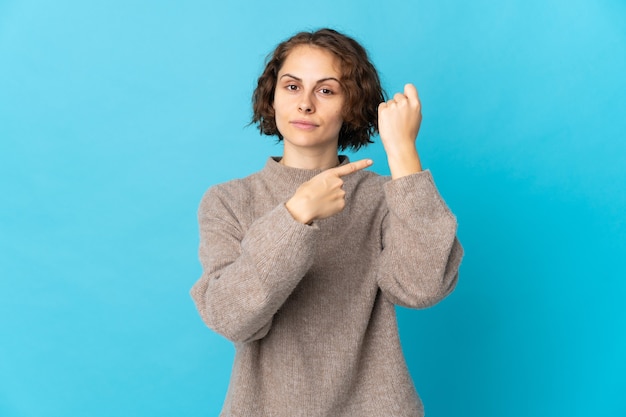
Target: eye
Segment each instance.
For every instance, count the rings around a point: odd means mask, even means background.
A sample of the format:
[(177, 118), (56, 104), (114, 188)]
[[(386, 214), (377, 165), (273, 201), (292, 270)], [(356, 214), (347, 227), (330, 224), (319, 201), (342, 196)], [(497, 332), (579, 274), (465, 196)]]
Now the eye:
[(329, 89), (325, 88), (323, 88), (318, 91), (324, 95), (332, 95), (333, 93), (333, 91)]
[(298, 86), (294, 84), (289, 84), (285, 86), (288, 91), (296, 91), (298, 90)]

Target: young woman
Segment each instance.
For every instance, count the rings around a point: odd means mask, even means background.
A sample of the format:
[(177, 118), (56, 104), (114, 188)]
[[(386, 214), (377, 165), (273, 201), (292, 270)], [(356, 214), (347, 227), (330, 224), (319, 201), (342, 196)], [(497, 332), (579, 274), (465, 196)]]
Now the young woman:
[[(272, 157), (261, 172), (209, 188), (198, 209), (201, 239), (199, 253), (204, 272), (191, 293), (205, 324), (235, 343), (236, 352), (231, 381), (221, 416), (341, 417), (346, 416), (423, 416), (423, 407), (410, 378), (400, 346), (394, 304), (415, 308), (429, 307), (446, 297), (455, 287), (463, 251), (456, 237), (457, 222), (435, 187), (430, 172), (422, 170), (415, 144), (421, 120), (420, 102), (415, 87), (410, 84), (385, 103), (377, 73), (364, 50), (355, 40), (330, 29), (299, 33), (278, 46), (268, 60), (253, 97), (254, 119), (263, 134), (277, 135), (284, 145), (283, 157)], [(372, 160), (350, 161), (338, 151), (367, 145), (378, 130), (392, 171), (390, 179), (362, 169), (372, 165)]]

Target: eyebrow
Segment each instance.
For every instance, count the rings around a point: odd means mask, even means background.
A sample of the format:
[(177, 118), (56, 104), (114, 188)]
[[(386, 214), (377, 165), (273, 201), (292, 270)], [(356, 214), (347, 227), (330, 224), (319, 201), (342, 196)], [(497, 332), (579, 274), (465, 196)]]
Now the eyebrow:
[[(318, 83), (328, 81), (336, 81), (337, 83), (341, 83), (340, 82), (337, 78), (333, 77), (328, 77), (320, 79), (315, 83)], [(291, 74), (287, 73), (285, 74), (284, 74), (278, 79), (282, 79), (284, 77), (289, 77), (294, 79), (297, 81), (302, 82), (302, 79)]]

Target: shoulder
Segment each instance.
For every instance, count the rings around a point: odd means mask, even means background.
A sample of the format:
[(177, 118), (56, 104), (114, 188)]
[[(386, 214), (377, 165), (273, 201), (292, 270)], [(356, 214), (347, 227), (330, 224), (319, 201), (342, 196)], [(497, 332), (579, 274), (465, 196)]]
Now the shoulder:
[(204, 194), (201, 198), (199, 212), (215, 211), (221, 209), (228, 209), (234, 207), (240, 207), (245, 206), (249, 203), (248, 200), (253, 196), (260, 181), (258, 172), (246, 177), (235, 179), (222, 183), (211, 186)]

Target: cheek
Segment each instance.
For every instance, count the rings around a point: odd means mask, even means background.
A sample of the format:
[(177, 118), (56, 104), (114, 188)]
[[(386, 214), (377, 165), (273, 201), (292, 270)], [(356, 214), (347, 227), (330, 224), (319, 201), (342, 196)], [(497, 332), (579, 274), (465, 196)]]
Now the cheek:
[(281, 136), (286, 124), (285, 120), (285, 116), (281, 110), (281, 106), (280, 99), (277, 103), (275, 100), (272, 104), (274, 122), (276, 126)]
[(281, 94), (277, 93), (275, 93), (273, 100), (271, 105), (276, 115), (284, 113), (283, 112), (283, 108), (284, 110), (286, 106), (285, 99)]
[(335, 116), (338, 120), (342, 125), (345, 119), (344, 116), (344, 105), (345, 101), (342, 100), (342, 101), (338, 106), (336, 110)]
[(343, 124), (344, 118), (342, 109), (338, 109), (335, 114), (335, 119), (337, 124)]

